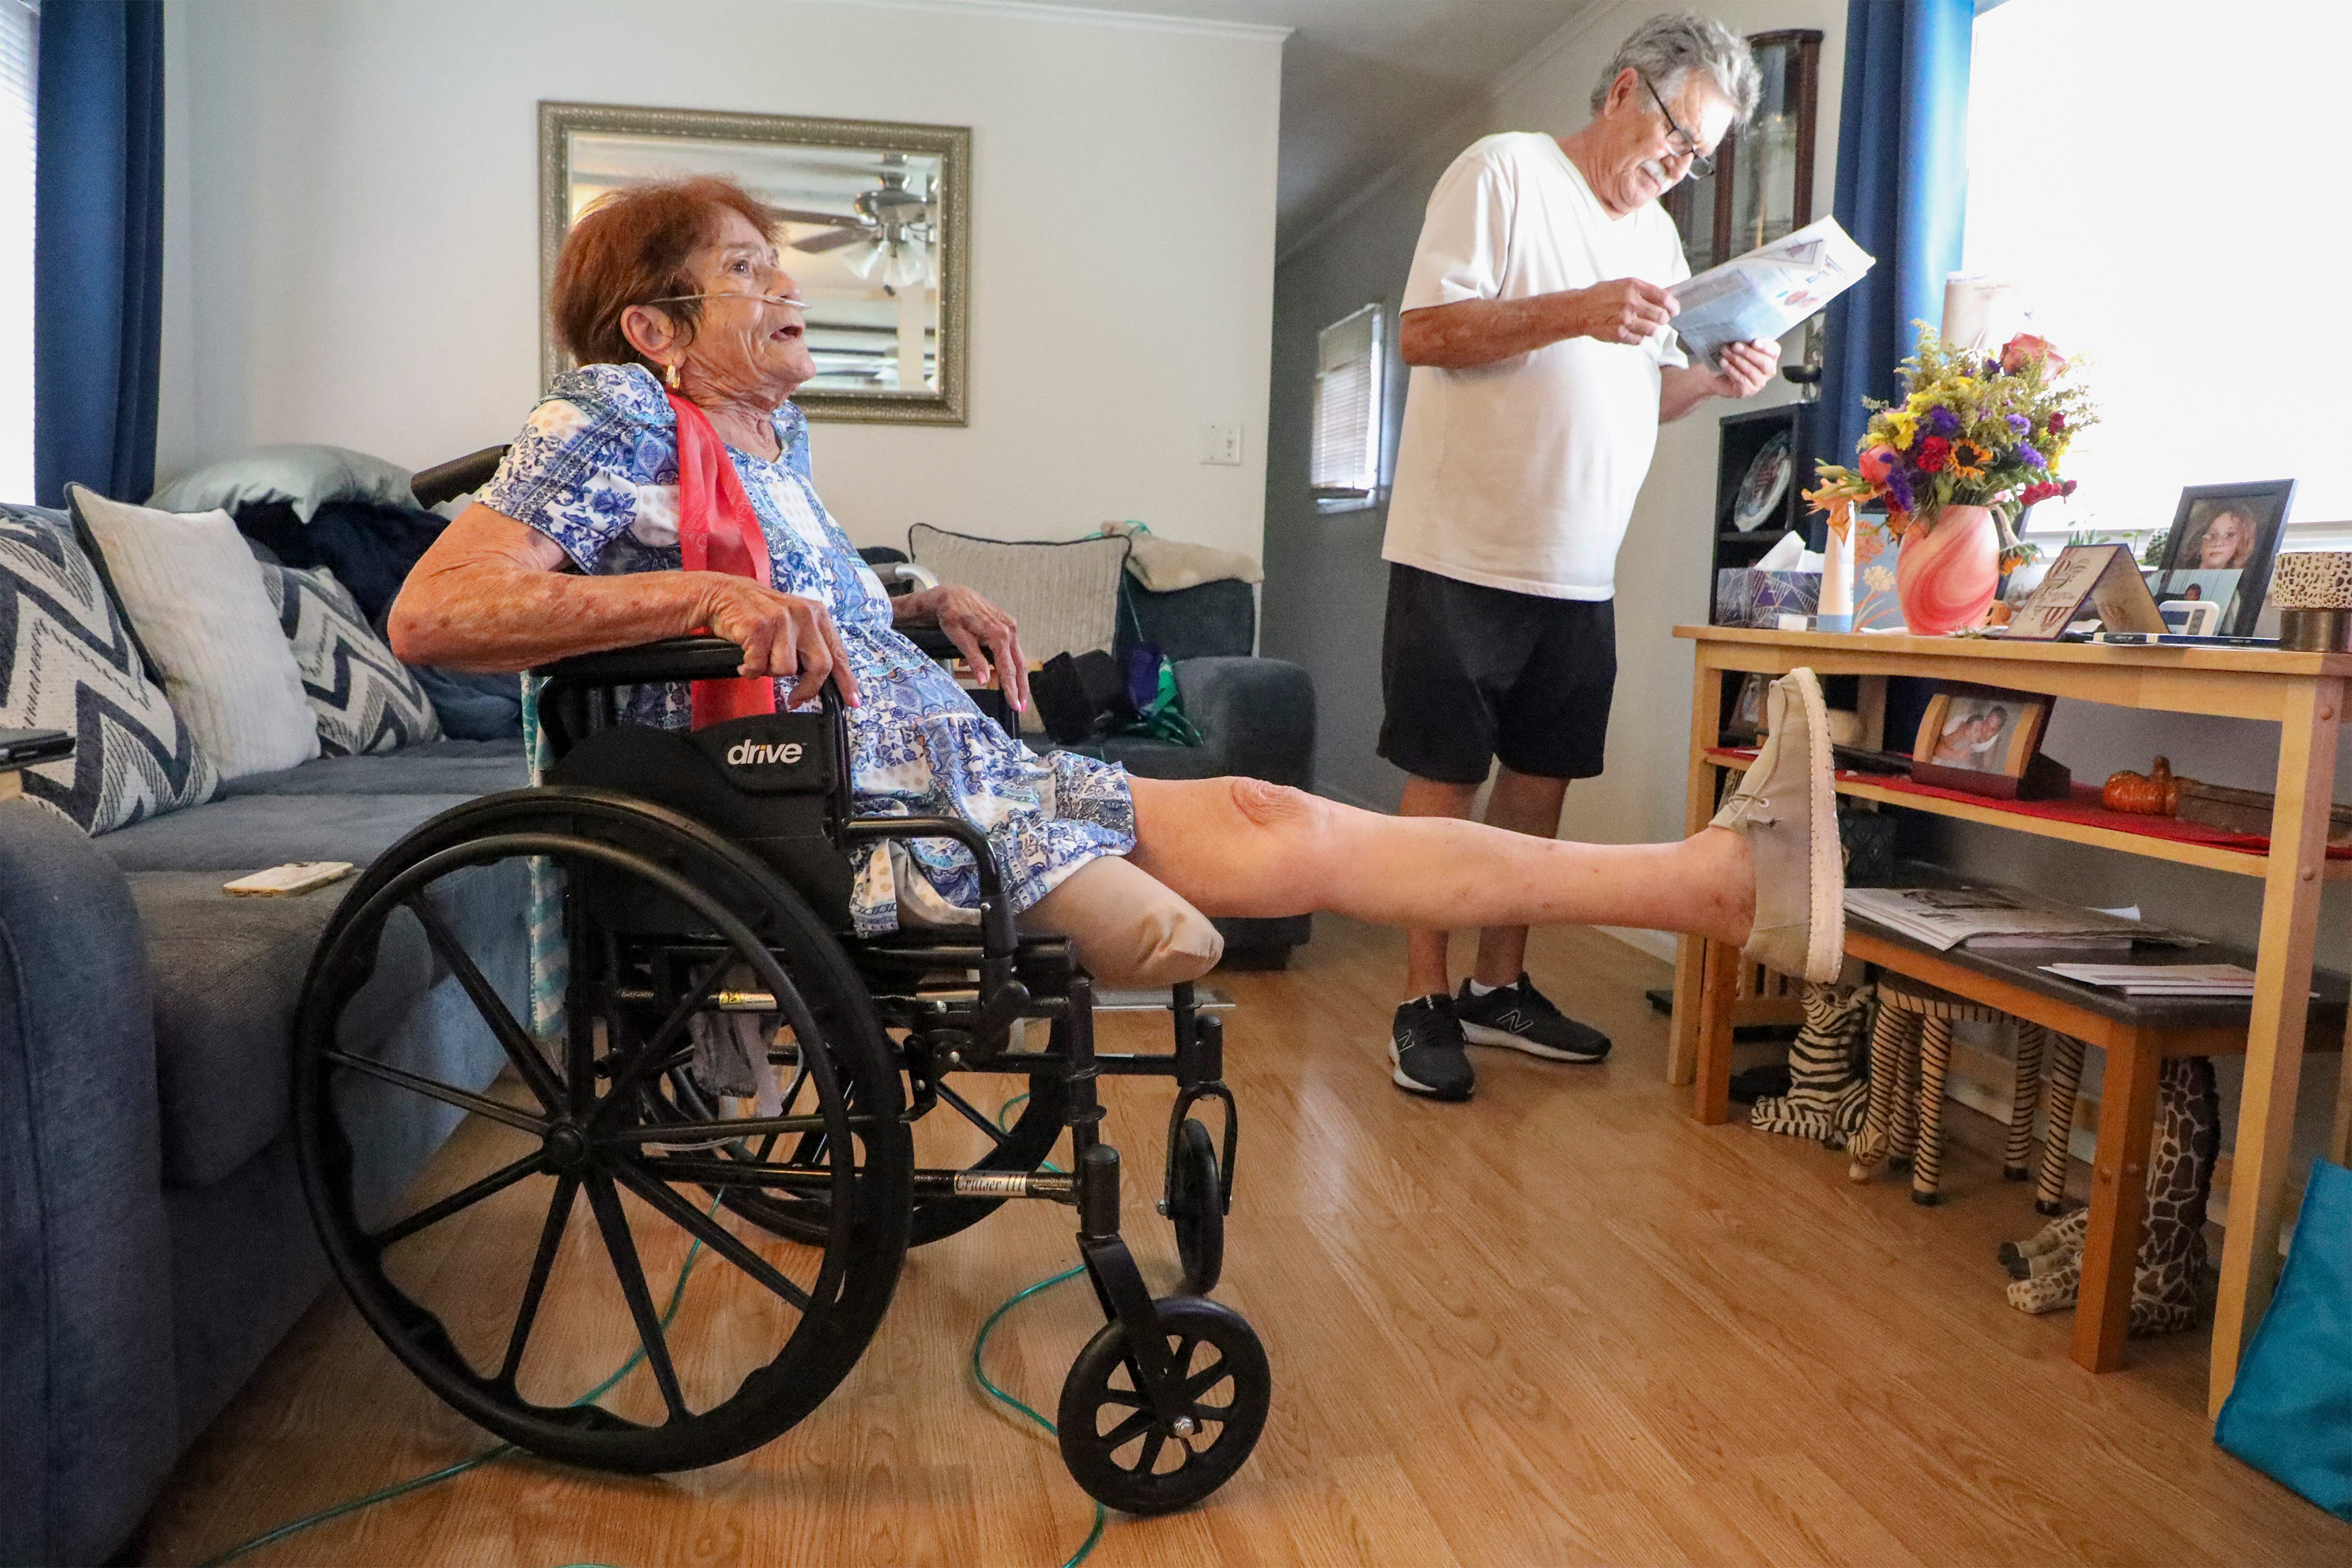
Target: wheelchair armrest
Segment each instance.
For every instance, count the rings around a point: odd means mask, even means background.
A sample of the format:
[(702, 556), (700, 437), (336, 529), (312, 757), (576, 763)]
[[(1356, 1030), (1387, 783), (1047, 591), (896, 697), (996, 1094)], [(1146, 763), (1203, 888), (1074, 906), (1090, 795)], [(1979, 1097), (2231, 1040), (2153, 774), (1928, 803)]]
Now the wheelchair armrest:
[(480, 489), (491, 479), (509, 447), (501, 445), (482, 449), (417, 472), (411, 477), (411, 490), (417, 506), (429, 510), (439, 503)]
[(743, 648), (730, 641), (710, 635), (670, 638), (642, 645), (570, 657), (534, 668), (530, 673), (583, 689), (688, 680), (735, 678), (742, 663)]

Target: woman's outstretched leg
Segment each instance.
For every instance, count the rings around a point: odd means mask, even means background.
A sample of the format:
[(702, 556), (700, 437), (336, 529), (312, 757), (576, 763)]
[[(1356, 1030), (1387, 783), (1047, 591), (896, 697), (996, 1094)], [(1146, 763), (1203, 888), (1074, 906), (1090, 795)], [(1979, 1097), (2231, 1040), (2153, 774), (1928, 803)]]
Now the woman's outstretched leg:
[(1801, 670), (1774, 683), (1771, 738), (1714, 825), (1680, 843), (1625, 846), (1538, 840), (1452, 818), (1384, 816), (1255, 780), (1131, 781), (1138, 816), (1137, 863), (1211, 916), (1278, 916), (1320, 910), (1394, 926), (1445, 927), (1601, 923), (1686, 932), (1746, 946), (1762, 961), (1817, 979), (1834, 973), (1842, 943), (1842, 875), (1824, 710), (1811, 673)]
[(1538, 839), (1454, 818), (1388, 816), (1250, 778), (1159, 781), (1131, 780), (1139, 818), (1138, 864), (1213, 917), (1276, 917), (1317, 910), (1391, 925), (1443, 929), (1517, 924), (1609, 924), (1693, 932), (1744, 943), (1752, 921), (1754, 879), (1748, 846), (1737, 832), (1711, 827), (1680, 843), (1619, 846)]

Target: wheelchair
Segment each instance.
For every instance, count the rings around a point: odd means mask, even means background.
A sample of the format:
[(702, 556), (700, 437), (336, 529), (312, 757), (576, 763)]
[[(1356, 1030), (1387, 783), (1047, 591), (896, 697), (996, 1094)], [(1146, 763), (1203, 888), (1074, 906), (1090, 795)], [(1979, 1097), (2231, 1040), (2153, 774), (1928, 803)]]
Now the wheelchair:
[[(1019, 934), (986, 838), (961, 820), (853, 814), (845, 717), (829, 688), (820, 710), (747, 717), (689, 733), (619, 722), (619, 688), (733, 676), (740, 650), (719, 638), (688, 637), (551, 664), (537, 710), (556, 761), (540, 785), (474, 800), (425, 823), (374, 862), (343, 900), (320, 940), (297, 1018), (294, 1086), (298, 1154), (310, 1209), (334, 1270), (374, 1333), (444, 1402), (506, 1441), (559, 1462), (629, 1474), (698, 1468), (741, 1455), (792, 1429), (846, 1378), (878, 1328), (909, 1248), (961, 1233), (1010, 1201), (1054, 1202), (1076, 1210), (1078, 1254), (1107, 1320), (1072, 1364), (1058, 1400), (1058, 1444), (1074, 1479), (1107, 1507), (1149, 1515), (1197, 1504), (1234, 1474), (1259, 1439), (1270, 1404), (1270, 1368), (1244, 1318), (1215, 1300), (1239, 1130), (1234, 1098), (1222, 1081), (1221, 1022), (1176, 986), (1171, 1050), (1126, 1056), (1096, 1049), (1094, 984), (1067, 940)], [(418, 933), (503, 1051), (507, 1069), (488, 1088), (345, 1047), (370, 974)], [(520, 862), (550, 889), (567, 970), (561, 1029), (531, 1035), (454, 931), (450, 901), (479, 897), (484, 869)], [(972, 852), (982, 896), (978, 927), (856, 938), (848, 916), (853, 850), (865, 844), (950, 839)], [(1175, 1083), (1161, 1185), (1183, 1272), (1177, 1289), (1156, 1299), (1121, 1235), (1120, 1157), (1102, 1131), (1104, 1075), (1167, 1076)], [(507, 1149), (496, 1170), (392, 1219), (402, 1200), (361, 1190), (352, 1151), (359, 1132), (401, 1095)], [(572, 1402), (534, 1371), (530, 1346), (555, 1336), (644, 1362), (603, 1401)], [(532, 1254), (452, 1279), (441, 1260), (469, 1210), (539, 1216)], [(696, 1043), (747, 1022), (765, 1090), (709, 1081)], [(1026, 1089), (1017, 1118), (991, 1117), (966, 1091), (983, 1074)], [(707, 1272), (659, 1301), (654, 1280), (702, 1250)], [(1047, 1162), (1065, 1128), (1075, 1153), (1067, 1173)], [(918, 1136), (947, 1158), (919, 1163)]]

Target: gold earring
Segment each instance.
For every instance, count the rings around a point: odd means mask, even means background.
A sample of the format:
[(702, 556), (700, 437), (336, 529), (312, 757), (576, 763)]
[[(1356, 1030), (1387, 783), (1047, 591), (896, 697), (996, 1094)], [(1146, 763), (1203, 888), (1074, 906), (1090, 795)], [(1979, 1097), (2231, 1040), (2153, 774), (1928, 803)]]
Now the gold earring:
[(667, 365), (666, 379), (668, 389), (674, 391), (680, 388), (680, 377), (678, 366), (675, 361)]

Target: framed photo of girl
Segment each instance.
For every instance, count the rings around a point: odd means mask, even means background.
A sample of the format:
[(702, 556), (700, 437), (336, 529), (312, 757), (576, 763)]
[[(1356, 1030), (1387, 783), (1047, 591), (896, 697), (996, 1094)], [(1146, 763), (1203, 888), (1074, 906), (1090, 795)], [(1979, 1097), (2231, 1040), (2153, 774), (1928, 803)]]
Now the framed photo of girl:
[(2184, 488), (2153, 588), (2159, 601), (2201, 598), (2223, 603), (2219, 630), (2224, 636), (2252, 637), (2263, 605), (2280, 539), (2291, 507), (2294, 479)]

